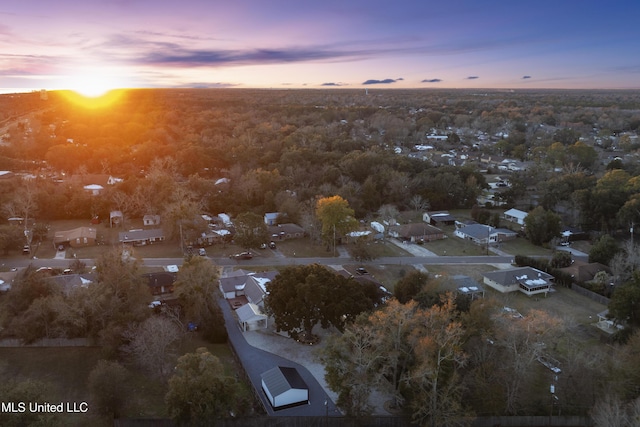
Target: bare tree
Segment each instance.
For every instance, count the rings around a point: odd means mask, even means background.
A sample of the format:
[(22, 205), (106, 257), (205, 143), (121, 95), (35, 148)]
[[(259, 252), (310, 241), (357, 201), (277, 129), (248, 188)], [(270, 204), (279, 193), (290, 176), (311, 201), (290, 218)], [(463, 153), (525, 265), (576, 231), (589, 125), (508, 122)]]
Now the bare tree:
[(174, 344), (183, 336), (183, 332), (179, 330), (174, 321), (168, 318), (161, 316), (152, 316), (139, 325), (130, 325), (128, 329), (124, 332), (124, 338), (130, 342), (122, 349), (127, 353), (143, 368), (162, 377), (166, 377), (170, 374), (172, 363), (169, 362), (174, 355)]
[(425, 200), (422, 196), (418, 195), (414, 195), (410, 200), (409, 202), (410, 208), (411, 206), (414, 211), (420, 211), (427, 210), (430, 208), (430, 204), (429, 200)]
[(351, 416), (363, 416), (371, 413), (372, 407), (369, 402), (369, 398), (373, 390), (380, 382), (381, 376), (377, 366), (383, 356), (380, 347), (376, 346), (377, 339), (376, 332), (364, 317), (360, 317), (354, 324), (348, 326), (342, 335), (335, 335), (330, 338), (323, 352), (322, 359), (326, 368), (325, 378), (331, 389), (339, 394), (337, 403)]

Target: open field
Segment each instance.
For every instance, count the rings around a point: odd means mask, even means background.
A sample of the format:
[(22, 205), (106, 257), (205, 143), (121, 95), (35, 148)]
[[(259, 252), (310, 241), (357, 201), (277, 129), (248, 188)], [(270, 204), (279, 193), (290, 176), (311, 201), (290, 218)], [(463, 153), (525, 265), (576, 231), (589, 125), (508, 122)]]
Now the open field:
[[(101, 416), (91, 409), (91, 399), (87, 387), (87, 377), (98, 361), (103, 358), (100, 347), (32, 347), (12, 348), (0, 347), (0, 381), (5, 382), (11, 379), (19, 381), (29, 379), (41, 381), (47, 384), (49, 388), (45, 396), (48, 402), (88, 402), (90, 410), (87, 414), (63, 414), (57, 419), (58, 425), (81, 426), (87, 425), (102, 426), (112, 425), (112, 421)], [(143, 417), (154, 418), (167, 416), (164, 398), (166, 391), (166, 383), (146, 375), (134, 366), (128, 366), (131, 377), (127, 384), (127, 392), (128, 401), (122, 417)], [(199, 347), (205, 347), (214, 355), (218, 357), (231, 375), (239, 369), (228, 346), (224, 344), (211, 344), (201, 339), (198, 334), (188, 334), (181, 344), (177, 354), (183, 354), (194, 351)]]

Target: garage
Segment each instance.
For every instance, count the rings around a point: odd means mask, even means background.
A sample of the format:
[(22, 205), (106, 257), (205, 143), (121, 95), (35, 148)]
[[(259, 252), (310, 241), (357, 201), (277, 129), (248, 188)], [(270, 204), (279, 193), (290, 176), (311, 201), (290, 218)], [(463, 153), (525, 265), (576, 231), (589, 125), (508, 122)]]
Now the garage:
[(271, 405), (274, 410), (279, 410), (309, 403), (309, 394), (308, 387), (298, 372), (295, 368), (285, 367), (278, 366), (261, 374), (262, 382), (262, 387)]

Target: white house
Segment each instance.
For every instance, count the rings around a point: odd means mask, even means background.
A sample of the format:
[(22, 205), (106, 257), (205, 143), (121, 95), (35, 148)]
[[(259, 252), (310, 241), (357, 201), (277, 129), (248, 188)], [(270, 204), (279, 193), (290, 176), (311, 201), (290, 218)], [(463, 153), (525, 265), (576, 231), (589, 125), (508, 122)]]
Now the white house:
[(529, 296), (543, 293), (546, 295), (551, 289), (553, 285), (553, 276), (549, 274), (531, 267), (523, 267), (515, 269), (500, 270), (489, 272), (483, 274), (484, 278), (483, 280), (485, 284), (502, 293), (507, 293), (519, 291)]
[(264, 314), (256, 304), (248, 303), (238, 308), (236, 312), (242, 331), (247, 331), (261, 329), (266, 329), (268, 325), (268, 316)]
[(506, 211), (505, 211), (503, 215), (504, 219), (505, 219), (509, 221), (517, 223), (521, 225), (524, 225), (524, 221), (528, 214), (529, 213), (516, 209), (510, 209)]
[(454, 235), (465, 240), (470, 240), (479, 245), (484, 245), (494, 243), (499, 243), (508, 240), (513, 239), (517, 237), (517, 233), (507, 229), (496, 228), (482, 224), (471, 224), (458, 228), (454, 231)]

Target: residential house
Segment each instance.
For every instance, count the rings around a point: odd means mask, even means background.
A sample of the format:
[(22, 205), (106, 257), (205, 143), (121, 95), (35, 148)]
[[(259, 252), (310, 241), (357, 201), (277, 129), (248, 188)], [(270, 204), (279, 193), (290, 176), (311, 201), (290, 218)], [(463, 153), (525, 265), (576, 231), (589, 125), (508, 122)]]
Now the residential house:
[(595, 262), (593, 263), (588, 263), (583, 261), (575, 260), (570, 266), (559, 269), (561, 271), (571, 276), (574, 282), (581, 284), (593, 280), (595, 276), (598, 272), (603, 271), (610, 275), (611, 275), (611, 271), (609, 267), (603, 264)]
[(119, 233), (119, 243), (129, 243), (135, 246), (141, 246), (163, 242), (165, 239), (164, 233), (162, 229), (135, 229)]
[(455, 275), (451, 278), (457, 287), (457, 292), (462, 295), (465, 295), (469, 297), (473, 300), (477, 298), (481, 298), (484, 297), (485, 290), (476, 280), (468, 276), (462, 275)]
[(122, 225), (124, 220), (124, 216), (122, 212), (120, 211), (111, 211), (110, 214), (110, 227), (118, 226)]
[(476, 244), (481, 245), (485, 245), (494, 243), (498, 243), (516, 238), (517, 237), (517, 233), (511, 230), (491, 227), (491, 226), (475, 223), (477, 224), (471, 224), (458, 228), (454, 231), (454, 235), (465, 240), (470, 240)]
[(160, 225), (161, 221), (161, 219), (160, 215), (149, 215), (149, 214), (143, 216), (143, 225), (146, 226), (156, 226)]
[(55, 286), (65, 294), (68, 295), (74, 290), (78, 288), (86, 288), (97, 281), (96, 273), (88, 273), (84, 274), (65, 274), (48, 277), (46, 280)]
[(483, 274), (485, 284), (502, 293), (507, 293), (519, 291), (529, 296), (543, 293), (546, 295), (551, 289), (553, 285), (553, 276), (549, 274), (531, 267), (522, 267), (513, 269), (492, 271)]
[(67, 245), (74, 248), (81, 247), (92, 246), (96, 244), (96, 240), (97, 232), (95, 228), (89, 227), (81, 227), (70, 230), (55, 232), (53, 241), (56, 246), (61, 245)]
[(83, 189), (90, 194), (94, 196), (98, 196), (99, 195), (104, 191), (104, 187), (100, 185), (96, 184), (91, 184), (83, 186)]
[(278, 218), (280, 214), (281, 213), (275, 212), (271, 212), (269, 213), (265, 213), (264, 216), (264, 221), (267, 226), (272, 226), (277, 225)]
[(303, 228), (296, 224), (290, 223), (282, 224), (268, 226), (268, 231), (272, 239), (270, 240), (279, 241), (304, 237), (305, 233)]
[(152, 295), (161, 295), (170, 293), (174, 292), (174, 284), (177, 279), (177, 274), (173, 272), (164, 271), (162, 272), (156, 272), (144, 274), (143, 276), (146, 280), (147, 285)]
[(264, 305), (264, 299), (267, 294), (266, 288), (266, 284), (275, 279), (278, 273), (277, 271), (269, 271), (256, 273), (243, 270), (239, 270), (234, 274), (219, 279), (219, 287), (225, 299), (231, 299), (243, 296), (246, 298), (247, 302), (252, 303), (262, 308)]
[(505, 211), (503, 215), (503, 218), (508, 221), (513, 222), (514, 222), (520, 225), (524, 225), (524, 221), (528, 214), (529, 213), (516, 209), (508, 209), (510, 210)]
[(448, 211), (434, 211), (430, 212), (423, 213), (423, 221), (435, 226), (450, 225), (455, 225), (455, 217), (451, 215)]
[(389, 232), (391, 236), (405, 241), (418, 242), (425, 242), (443, 239), (445, 238), (445, 233), (438, 228), (425, 223), (412, 223), (408, 224), (398, 225), (390, 227)]

